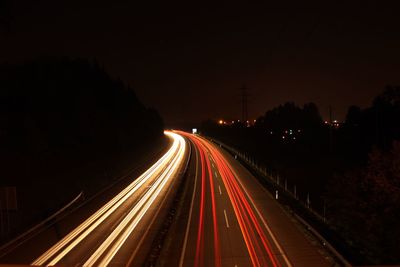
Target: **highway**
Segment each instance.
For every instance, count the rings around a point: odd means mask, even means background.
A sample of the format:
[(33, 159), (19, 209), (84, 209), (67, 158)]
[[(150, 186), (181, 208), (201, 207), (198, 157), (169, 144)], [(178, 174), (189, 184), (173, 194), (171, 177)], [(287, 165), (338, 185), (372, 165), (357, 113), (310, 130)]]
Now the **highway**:
[(152, 166), (102, 206), (79, 222), (76, 227), (56, 239), (52, 233), (42, 234), (39, 239), (32, 240), (31, 244), (46, 242), (50, 244), (35, 255), (30, 262), (19, 262), (39, 266), (141, 266), (145, 265), (149, 252), (169, 209), (176, 192), (190, 153), (191, 158), (184, 184), (183, 197), (180, 201), (176, 218), (169, 231), (169, 239), (162, 249), (158, 262), (158, 266), (192, 266), (196, 267), (209, 266), (229, 266), (233, 267), (246, 266), (328, 266), (332, 265), (305, 236), (301, 230), (273, 198), (243, 166), (230, 155), (214, 144), (199, 136), (179, 131), (171, 132), (164, 132), (173, 141), (170, 149)]
[[(145, 260), (160, 223), (157, 219), (165, 217), (164, 211), (177, 187), (178, 181), (186, 165), (188, 149), (184, 138), (174, 133), (166, 131), (165, 133), (171, 140), (171, 146), (165, 154), (147, 170), (112, 198), (100, 208), (85, 219), (75, 228), (61, 238), (55, 239), (50, 228), (29, 243), (36, 243), (39, 247), (48, 242), (48, 247), (39, 253), (29, 262), (17, 260), (19, 263), (30, 264), (36, 266), (103, 266), (112, 265), (116, 266), (139, 265)], [(36, 250), (32, 246), (27, 249), (22, 246), (15, 254), (14, 259), (19, 256), (26, 259), (27, 255), (31, 255), (31, 250)], [(53, 244), (49, 243), (53, 240)]]
[(173, 231), (173, 240), (161, 260), (160, 266), (249, 266), (331, 266), (330, 262), (325, 259), (311, 243), (272, 197), (245, 168), (231, 156), (209, 141), (198, 136), (181, 132), (177, 132), (190, 140), (193, 145), (192, 156), (195, 160), (191, 163), (191, 173), (188, 190), (180, 215)]

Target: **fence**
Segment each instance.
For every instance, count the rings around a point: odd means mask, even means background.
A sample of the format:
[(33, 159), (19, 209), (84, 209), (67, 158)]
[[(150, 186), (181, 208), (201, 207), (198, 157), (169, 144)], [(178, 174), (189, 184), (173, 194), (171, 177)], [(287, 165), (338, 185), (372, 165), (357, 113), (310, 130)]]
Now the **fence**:
[[(265, 165), (261, 164), (253, 157), (221, 142), (212, 138), (206, 137), (207, 139), (223, 148), (237, 159), (246, 165), (250, 171), (263, 180), (263, 184), (267, 186), (271, 193), (274, 194), (276, 199), (286, 204), (292, 208), (293, 216), (318, 240), (321, 245), (327, 249), (334, 259), (337, 264), (345, 266), (352, 266), (318, 231), (314, 229), (308, 221), (313, 221), (315, 226), (315, 220), (318, 224), (322, 224), (324, 228), (329, 229), (325, 214), (325, 203), (324, 203), (322, 215), (312, 208), (311, 203), (311, 197), (309, 193), (305, 194), (305, 199), (301, 199), (296, 185), (293, 186), (293, 190), (289, 190), (287, 180), (280, 177), (279, 174), (274, 175), (269, 171)], [(303, 217), (307, 217), (306, 221)]]

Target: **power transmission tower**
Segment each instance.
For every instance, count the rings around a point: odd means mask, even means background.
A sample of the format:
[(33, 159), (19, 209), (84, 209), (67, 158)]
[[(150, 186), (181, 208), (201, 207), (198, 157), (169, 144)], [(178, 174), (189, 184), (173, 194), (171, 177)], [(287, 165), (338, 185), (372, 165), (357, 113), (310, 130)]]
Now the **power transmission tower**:
[(248, 116), (248, 96), (249, 96), (247, 91), (249, 90), (243, 85), (240, 89), (241, 93), (242, 111), (242, 119), (243, 123), (247, 126)]

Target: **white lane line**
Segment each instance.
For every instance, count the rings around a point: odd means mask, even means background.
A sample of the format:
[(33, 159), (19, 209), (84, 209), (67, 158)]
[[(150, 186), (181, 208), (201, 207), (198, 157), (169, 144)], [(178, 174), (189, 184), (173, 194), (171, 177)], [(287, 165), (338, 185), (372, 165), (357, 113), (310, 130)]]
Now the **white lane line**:
[(222, 195), (221, 187), (219, 186), (218, 185), (220, 195)]
[(185, 237), (184, 241), (181, 255), (180, 259), (179, 266), (182, 267), (183, 265), (187, 244), (189, 233), (189, 229), (192, 217), (194, 203), (194, 199), (196, 194), (196, 187), (198, 175), (198, 164), (199, 158), (197, 149), (196, 149), (193, 141), (193, 148), (195, 148), (196, 156), (196, 168), (195, 173), (194, 190), (191, 201), (191, 205), (189, 213), (189, 217), (188, 222), (186, 228)]
[[(131, 234), (136, 228), (136, 227), (160, 194), (160, 193), (172, 176), (177, 171), (178, 165), (182, 162), (185, 150), (185, 140), (179, 136), (180, 138), (179, 142), (180, 146), (176, 156), (174, 156), (173, 160), (153, 185), (133, 208), (118, 226), (97, 249), (83, 265), (84, 266), (93, 266), (102, 256), (103, 258), (97, 266), (107, 266), (109, 264)], [(51, 263), (48, 265), (56, 265)]]
[(288, 258), (286, 254), (280, 245), (268, 224), (267, 223), (259, 210), (253, 201), (253, 200), (248, 192), (239, 178), (238, 174), (234, 171), (232, 166), (229, 164), (228, 166), (233, 173), (236, 179), (247, 196), (258, 215), (265, 228), (268, 232), (273, 242), (278, 249), (285, 262), (288, 267), (292, 267), (293, 266)]
[[(44, 265), (52, 257), (57, 256), (48, 265), (54, 265), (62, 258), (73, 248), (83, 240), (88, 235), (112, 213), (118, 208), (135, 192), (144, 184), (154, 176), (161, 172), (164, 167), (173, 157), (179, 146), (179, 142), (176, 138), (171, 147), (166, 154), (154, 164), (138, 178), (123, 190), (111, 200), (66, 236), (33, 262), (31, 265)], [(173, 135), (166, 132), (164, 133), (168, 135)]]
[(214, 171), (215, 177), (217, 177), (218, 176), (216, 171)]
[[(168, 195), (170, 194), (171, 188), (170, 186), (166, 191), (167, 191), (165, 194), (163, 199), (162, 199), (159, 207), (150, 223), (149, 223), (147, 228), (139, 242), (136, 248), (132, 254), (126, 265), (127, 266), (132, 266), (132, 263), (138, 252), (138, 250), (141, 246), (144, 241), (146, 236), (147, 236), (149, 231), (154, 223), (155, 219), (156, 220), (161, 209), (163, 207)], [(191, 148), (189, 143), (189, 156), (191, 153)], [(187, 142), (185, 141), (184, 141), (185, 143)], [(188, 161), (187, 164), (189, 163)]]
[(229, 224), (226, 211), (224, 208), (224, 214), (226, 222), (226, 224), (227, 228), (229, 228)]

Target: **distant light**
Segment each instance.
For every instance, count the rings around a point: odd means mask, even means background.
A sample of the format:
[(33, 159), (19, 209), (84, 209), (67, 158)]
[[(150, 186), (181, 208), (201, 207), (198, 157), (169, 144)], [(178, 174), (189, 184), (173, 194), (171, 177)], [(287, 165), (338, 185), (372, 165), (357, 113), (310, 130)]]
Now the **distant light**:
[(232, 125), (234, 122), (235, 121), (232, 121)]
[(333, 123), (338, 123), (338, 121), (337, 120), (333, 120)]
[(324, 121), (325, 124), (328, 124), (328, 121)]
[(256, 119), (254, 119), (254, 122), (256, 122)]
[(270, 131), (271, 136), (273, 133), (273, 131)]
[(299, 133), (302, 131), (299, 129), (298, 132)]
[(197, 128), (193, 128), (192, 131), (193, 134), (197, 134)]
[(293, 137), (293, 140), (296, 140), (296, 137)]
[(225, 122), (223, 120), (219, 120), (219, 124), (223, 124)]
[(282, 136), (282, 139), (285, 139), (285, 136)]

